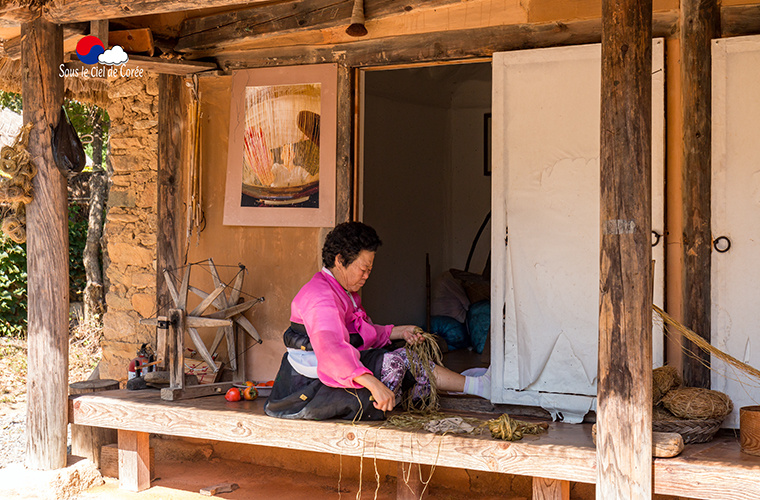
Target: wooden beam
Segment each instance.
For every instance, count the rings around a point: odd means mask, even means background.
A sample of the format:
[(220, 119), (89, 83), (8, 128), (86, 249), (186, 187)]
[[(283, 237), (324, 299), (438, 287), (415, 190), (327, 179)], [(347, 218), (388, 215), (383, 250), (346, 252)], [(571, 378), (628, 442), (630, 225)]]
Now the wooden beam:
[(570, 500), (570, 485), (569, 481), (565, 481), (533, 477), (532, 486), (532, 500)]
[[(349, 43), (277, 47), (226, 53), (198, 53), (191, 56), (203, 55), (216, 57), (220, 67), (227, 71), (242, 68), (338, 62), (354, 67), (385, 66), (395, 64), (488, 58), (495, 52), (530, 48), (597, 43), (601, 42), (601, 22), (597, 19), (559, 23), (527, 24), (508, 25), (462, 31), (451, 31), (408, 35), (377, 39), (359, 39)], [(671, 36), (676, 32), (678, 15), (675, 11), (656, 14), (653, 21), (653, 36)]]
[(141, 53), (146, 53), (147, 56), (153, 56), (154, 50), (154, 43), (151, 28), (142, 28), (140, 29), (133, 29), (110, 31), (108, 34), (108, 46), (120, 45), (128, 54)]
[[(720, 37), (760, 34), (760, 3), (753, 5), (745, 5), (723, 6), (720, 9)], [(715, 3), (715, 0), (711, 0), (706, 7), (710, 7), (710, 4)]]
[(145, 70), (161, 74), (182, 76), (207, 71), (211, 71), (219, 68), (215, 63), (211, 62), (191, 61), (175, 59), (165, 59), (158, 57), (152, 57), (136, 55), (129, 55), (129, 61), (124, 65), (128, 68), (141, 68)]
[(182, 171), (181, 158), (183, 128), (188, 122), (180, 102), (185, 87), (182, 77), (160, 74), (158, 78), (159, 98), (157, 200), (157, 218), (158, 222), (157, 235), (157, 308), (160, 313), (175, 305), (166, 283), (164, 270), (174, 270), (182, 264), (181, 252), (184, 235), (182, 230), (183, 212), (181, 184)]
[(602, 40), (600, 151), (600, 274), (599, 349), (597, 403), (597, 470), (596, 497), (602, 499), (652, 499), (652, 364), (651, 213), (651, 179), (652, 149), (651, 142), (652, 0), (604, 0), (602, 6), (603, 35)]
[[(354, 0), (314, 0), (307, 2), (299, 0), (271, 6), (264, 9), (257, 7), (239, 11), (189, 19), (184, 22), (180, 32), (180, 37), (175, 50), (182, 52), (225, 48), (242, 43), (249, 39), (257, 39), (294, 33), (312, 29), (323, 29), (340, 26), (349, 27)], [(375, 20), (402, 15), (413, 10), (427, 10), (439, 8), (453, 3), (457, 3), (461, 0), (409, 0), (401, 3), (396, 0), (365, 0), (365, 18)]]
[[(681, 5), (681, 17), (680, 46), (683, 138), (682, 203), (683, 219), (682, 246), (683, 266), (682, 305), (683, 323), (709, 342), (710, 338), (710, 283), (712, 242), (711, 223), (711, 39), (719, 36), (718, 0), (682, 0)], [(709, 354), (701, 350), (685, 338), (682, 345), (694, 355), (686, 355), (683, 360), (683, 376), (686, 386), (710, 388)]]
[(46, 19), (59, 24), (104, 19), (124, 18), (128, 17), (206, 9), (221, 7), (234, 7), (252, 4), (271, 3), (273, 0), (54, 0), (43, 6), (43, 14)]
[(27, 465), (33, 469), (58, 469), (66, 466), (68, 374), (69, 258), (67, 181), (56, 166), (52, 152), (50, 127), (58, 124), (63, 98), (63, 79), (58, 76), (58, 69), (63, 57), (63, 28), (39, 19), (22, 26), (22, 70), (23, 122), (34, 124), (29, 136), (28, 150), (37, 168), (37, 175), (33, 178), (34, 200), (27, 207), (28, 334), (27, 411)]
[(176, 401), (184, 399), (193, 399), (201, 397), (217, 395), (223, 395), (234, 385), (233, 382), (216, 382), (218, 383), (203, 384), (178, 388), (170, 387), (161, 389), (161, 399), (167, 401)]
[(137, 492), (150, 488), (150, 463), (149, 434), (145, 432), (140, 432), (124, 430), (118, 430), (119, 480), (119, 484), (120, 488), (130, 491)]
[(68, 54), (67, 56), (68, 60), (65, 64), (65, 68), (82, 70), (86, 69), (90, 75), (95, 75), (94, 71), (97, 69), (103, 71), (104, 76), (109, 69), (116, 72), (114, 75), (143, 77), (145, 71), (166, 75), (184, 76), (211, 71), (218, 70), (217, 64), (212, 62), (191, 61), (174, 59), (166, 59), (158, 57), (151, 57), (139, 55), (129, 55), (129, 61), (122, 66), (106, 68), (101, 65), (89, 66), (82, 63)]

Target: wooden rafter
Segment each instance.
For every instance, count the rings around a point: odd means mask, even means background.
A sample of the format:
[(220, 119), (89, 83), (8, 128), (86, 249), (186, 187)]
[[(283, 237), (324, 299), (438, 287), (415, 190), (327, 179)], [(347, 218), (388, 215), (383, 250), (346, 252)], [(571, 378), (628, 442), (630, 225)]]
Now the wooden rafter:
[(49, 20), (59, 24), (66, 23), (104, 19), (111, 19), (158, 14), (224, 7), (234, 7), (260, 3), (270, 3), (274, 0), (55, 0), (46, 4), (43, 10), (43, 15)]
[[(239, 11), (189, 19), (183, 23), (176, 51), (190, 51), (218, 49), (242, 43), (249, 39), (279, 36), (310, 29), (324, 29), (339, 26), (349, 26), (354, 0), (312, 0), (304, 2), (299, 0), (268, 7), (264, 9), (255, 7)], [(401, 3), (394, 0), (365, 0), (365, 18), (374, 20), (402, 15), (408, 12), (421, 9), (428, 10), (459, 2), (459, 0), (411, 0)]]
[[(362, 67), (403, 63), (468, 59), (482, 57), (491, 57), (494, 52), (530, 48), (597, 43), (601, 42), (601, 21), (596, 19), (562, 23), (516, 24), (467, 30), (466, 35), (459, 31), (452, 31), (406, 35), (378, 39), (364, 38), (348, 43), (267, 48), (215, 54), (222, 69), (234, 69), (259, 66), (273, 66), (335, 62), (343, 62), (348, 65)], [(653, 36), (670, 36), (677, 30), (678, 12), (662, 12), (653, 16)]]

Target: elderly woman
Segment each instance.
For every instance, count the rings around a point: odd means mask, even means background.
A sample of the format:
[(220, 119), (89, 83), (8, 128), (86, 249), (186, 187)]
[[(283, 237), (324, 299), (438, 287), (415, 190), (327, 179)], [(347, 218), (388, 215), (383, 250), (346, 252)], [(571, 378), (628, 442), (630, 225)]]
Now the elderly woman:
[[(382, 244), (374, 229), (357, 221), (339, 224), (328, 234), (322, 252), (323, 267), (298, 293), (291, 304), (291, 325), (283, 336), (288, 351), (284, 356), (265, 410), (268, 415), (281, 418), (320, 419), (334, 418), (379, 420), (399, 402), (403, 391), (411, 388), (413, 398), (422, 398), (430, 393), (430, 384), (424, 376), (415, 380), (410, 371), (410, 362), (403, 348), (389, 352), (390, 341), (401, 340), (414, 344), (423, 340), (412, 325), (375, 325), (362, 307), (358, 292), (371, 274), (376, 250)], [(434, 366), (433, 375), (440, 390), (462, 392), (490, 398), (490, 374), (480, 377), (465, 377), (440, 366)]]

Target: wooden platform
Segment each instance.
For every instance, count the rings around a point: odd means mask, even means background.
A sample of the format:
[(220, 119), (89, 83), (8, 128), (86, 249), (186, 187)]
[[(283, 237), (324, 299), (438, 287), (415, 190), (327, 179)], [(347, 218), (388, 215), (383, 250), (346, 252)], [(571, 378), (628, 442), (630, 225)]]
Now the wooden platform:
[[(263, 400), (229, 403), (219, 396), (172, 402), (162, 401), (156, 390), (134, 391), (119, 390), (83, 395), (69, 400), (69, 422), (75, 424), (118, 429), (131, 440), (125, 441), (127, 448), (140, 447), (131, 441), (133, 433), (146, 440), (149, 433), (250, 444), (381, 459), (529, 476), (553, 480), (592, 483), (596, 482), (596, 453), (591, 436), (591, 425), (552, 423), (548, 433), (540, 436), (526, 436), (523, 440), (512, 443), (481, 436), (451, 435), (440, 436), (424, 432), (411, 432), (380, 427), (381, 423), (320, 422), (271, 418), (263, 414)], [(760, 458), (740, 453), (737, 437), (724, 436), (704, 445), (688, 445), (680, 456), (669, 459), (655, 459), (655, 493), (702, 499), (748, 500), (760, 498)]]

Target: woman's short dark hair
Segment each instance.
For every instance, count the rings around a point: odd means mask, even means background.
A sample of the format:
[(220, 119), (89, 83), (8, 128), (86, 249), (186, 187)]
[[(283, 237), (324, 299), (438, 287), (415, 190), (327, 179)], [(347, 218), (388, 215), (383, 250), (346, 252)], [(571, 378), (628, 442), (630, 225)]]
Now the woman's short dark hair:
[(322, 257), (323, 265), (328, 268), (332, 268), (335, 264), (335, 259), (340, 254), (341, 262), (344, 266), (350, 265), (358, 256), (361, 251), (364, 250), (375, 252), (382, 243), (375, 230), (371, 227), (360, 222), (348, 222), (337, 225), (327, 236), (322, 251)]

